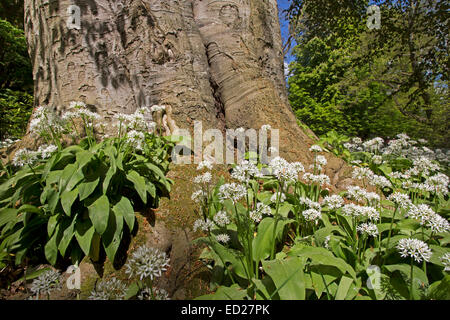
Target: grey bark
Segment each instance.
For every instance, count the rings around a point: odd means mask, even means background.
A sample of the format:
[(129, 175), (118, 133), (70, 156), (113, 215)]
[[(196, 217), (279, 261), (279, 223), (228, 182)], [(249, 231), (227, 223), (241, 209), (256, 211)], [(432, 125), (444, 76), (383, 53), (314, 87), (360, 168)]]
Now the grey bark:
[[(93, 0), (25, 0), (25, 29), (32, 61), (35, 84), (35, 104), (53, 106), (59, 113), (73, 101), (82, 101), (102, 115), (107, 121), (117, 112), (131, 113), (139, 107), (157, 104), (170, 105), (176, 125), (181, 128), (191, 128), (194, 121), (203, 121), (203, 128), (258, 128), (265, 123), (280, 130), (281, 153), (288, 158), (309, 161), (311, 157), (307, 149), (312, 141), (298, 126), (294, 115), (288, 103), (284, 78), (282, 45), (276, 0), (125, 0), (121, 1)], [(68, 18), (67, 7), (73, 4), (81, 7), (81, 30), (69, 29), (66, 24)]]

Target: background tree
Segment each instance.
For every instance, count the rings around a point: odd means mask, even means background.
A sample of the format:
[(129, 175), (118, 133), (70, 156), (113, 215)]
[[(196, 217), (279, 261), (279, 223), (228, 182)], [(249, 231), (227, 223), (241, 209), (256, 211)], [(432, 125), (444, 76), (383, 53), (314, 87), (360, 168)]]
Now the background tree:
[(367, 137), (378, 135), (388, 137), (403, 131), (415, 137), (428, 137), (435, 145), (448, 146), (448, 32), (446, 27), (448, 16), (446, 5), (439, 1), (375, 1), (381, 8), (381, 30), (369, 30), (366, 26), (368, 1), (298, 1), (294, 0), (288, 13), (294, 27), (293, 32), (299, 45), (294, 52), (296, 60), (292, 67), (294, 76), (289, 80), (291, 103), (298, 117), (320, 135), (334, 127), (342, 133)]

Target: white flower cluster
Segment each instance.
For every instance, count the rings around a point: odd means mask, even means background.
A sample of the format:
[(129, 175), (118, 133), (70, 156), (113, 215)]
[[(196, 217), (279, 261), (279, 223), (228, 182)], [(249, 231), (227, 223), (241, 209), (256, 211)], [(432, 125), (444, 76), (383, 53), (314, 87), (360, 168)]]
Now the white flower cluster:
[(35, 133), (39, 135), (45, 134), (49, 132), (50, 128), (55, 132), (61, 132), (63, 129), (59, 119), (46, 107), (40, 105), (33, 113), (33, 119), (31, 120), (29, 129), (31, 133)]
[(372, 207), (356, 205), (357, 204), (349, 203), (351, 204), (347, 204), (342, 207), (342, 213), (347, 216), (356, 217), (364, 217), (370, 219), (368, 220), (377, 221), (381, 218), (380, 217), (379, 212), (374, 208)]
[(311, 173), (306, 173), (303, 175), (303, 179), (308, 183), (317, 184), (321, 186), (328, 184), (328, 186), (331, 182), (330, 179), (327, 175), (323, 174), (316, 175)]
[(347, 198), (354, 200), (358, 202), (363, 202), (361, 201), (367, 200), (370, 204), (374, 204), (379, 202), (381, 197), (377, 194), (372, 192), (368, 192), (367, 190), (363, 189), (358, 186), (349, 186), (347, 189)]
[(193, 231), (195, 232), (199, 229), (203, 231), (208, 232), (213, 228), (214, 228), (214, 224), (211, 220), (207, 219), (206, 221), (202, 219), (199, 219), (194, 222)]
[(394, 202), (394, 204), (398, 207), (402, 209), (409, 209), (412, 205), (412, 203), (408, 195), (403, 193), (397, 192), (388, 196), (387, 200)]
[(225, 244), (229, 242), (230, 240), (230, 236), (227, 234), (218, 234), (216, 237), (216, 239), (217, 241)]
[(114, 277), (109, 280), (105, 280), (101, 281), (91, 293), (91, 295), (87, 298), (90, 300), (124, 300), (126, 296), (126, 292), (127, 288), (126, 285), (119, 280)]
[(321, 219), (321, 212), (317, 210), (313, 209), (310, 209), (303, 211), (302, 214), (305, 219), (305, 220), (309, 221), (313, 221), (317, 223), (318, 223), (318, 220)]
[(157, 277), (161, 277), (162, 273), (167, 270), (167, 268), (169, 265), (169, 259), (166, 254), (166, 253), (154, 248), (150, 248), (145, 246), (141, 246), (133, 253), (130, 259), (125, 266), (126, 268), (125, 274), (129, 274), (130, 278), (134, 276), (138, 277), (141, 280), (150, 278), (152, 280)]
[(280, 157), (275, 157), (277, 158), (272, 159), (269, 165), (272, 171), (272, 174), (277, 177), (277, 179), (283, 182), (289, 183), (298, 180), (298, 176), (300, 172), (304, 172), (304, 166), (299, 162), (290, 163), (284, 159)]
[(376, 175), (374, 174), (368, 181), (370, 185), (377, 187), (381, 189), (385, 188), (386, 187), (391, 187), (392, 185), (390, 181), (386, 178), (383, 176)]
[(143, 132), (150, 132), (154, 130), (156, 123), (152, 121), (152, 117), (148, 108), (142, 107), (138, 109), (132, 114), (127, 114), (119, 113), (113, 116), (117, 120), (118, 120), (115, 126), (122, 129), (129, 130), (127, 129)]
[(431, 259), (432, 252), (426, 243), (420, 240), (411, 238), (403, 238), (405, 239), (400, 239), (397, 245), (397, 248), (401, 255), (401, 257), (408, 257), (408, 256), (412, 258), (419, 263), (423, 260), (428, 261)]
[(40, 294), (50, 294), (54, 290), (61, 290), (60, 276), (60, 272), (53, 270), (48, 270), (37, 278), (33, 280), (30, 290), (38, 299)]
[(191, 197), (192, 200), (197, 203), (201, 203), (208, 197), (208, 193), (206, 191), (200, 190), (196, 190), (198, 191), (194, 191)]
[(235, 203), (246, 196), (247, 192), (247, 191), (246, 187), (240, 184), (233, 183), (229, 183), (221, 186), (220, 185), (219, 192), (219, 197), (221, 202), (225, 201), (226, 200), (231, 200)]
[(272, 214), (271, 209), (270, 207), (264, 204), (259, 202), (260, 203), (257, 203), (255, 210), (250, 211), (250, 213), (249, 214), (251, 219), (257, 223), (259, 223), (262, 219), (264, 215), (270, 215)]
[(283, 193), (274, 193), (271, 197), (270, 201), (273, 203), (276, 203), (278, 198), (279, 203), (283, 203), (286, 199), (286, 195)]
[(312, 145), (309, 150), (309, 151), (314, 152), (321, 152), (324, 150), (318, 145)]
[(361, 223), (357, 228), (357, 232), (358, 232), (363, 235), (371, 236), (372, 237), (376, 237), (378, 234), (378, 229), (376, 225), (372, 223)]
[(216, 213), (213, 219), (216, 224), (220, 227), (224, 227), (230, 224), (231, 222), (229, 217), (226, 211), (220, 211)]
[(300, 203), (301, 204), (306, 205), (308, 208), (318, 210), (316, 211), (321, 211), (321, 204), (313, 201), (308, 198), (304, 197), (300, 197), (299, 201)]
[(409, 210), (405, 215), (405, 216), (419, 221), (421, 225), (430, 228), (434, 232), (446, 232), (450, 231), (450, 223), (444, 218), (438, 214), (433, 211), (427, 204), (421, 204), (417, 205), (412, 205)]
[(212, 180), (212, 176), (210, 172), (205, 172), (204, 174), (197, 176), (194, 179), (194, 183), (201, 184), (209, 184), (211, 181)]
[(354, 167), (354, 169), (352, 173), (352, 178), (355, 179), (360, 180), (367, 179), (370, 181), (374, 175), (374, 173), (369, 168), (365, 167)]
[(246, 160), (243, 160), (240, 164), (235, 167), (232, 172), (231, 177), (236, 180), (242, 183), (247, 183), (253, 178), (258, 178), (263, 176), (261, 172), (254, 163)]
[(207, 160), (204, 160), (200, 162), (197, 167), (197, 170), (200, 171), (204, 169), (211, 170), (213, 169), (213, 167), (212, 163)]
[(341, 196), (337, 195), (333, 195), (329, 196), (325, 196), (322, 202), (322, 206), (327, 206), (329, 209), (334, 210), (341, 208), (344, 204), (344, 200)]
[(441, 255), (440, 260), (444, 265), (444, 269), (445, 267), (444, 271), (450, 271), (450, 253), (449, 252), (445, 253), (442, 257)]

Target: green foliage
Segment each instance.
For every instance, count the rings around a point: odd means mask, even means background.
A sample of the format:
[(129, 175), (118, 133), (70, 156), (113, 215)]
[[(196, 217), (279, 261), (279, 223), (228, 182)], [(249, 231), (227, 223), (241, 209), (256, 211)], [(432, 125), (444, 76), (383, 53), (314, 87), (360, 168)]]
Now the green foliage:
[[(24, 135), (29, 118), (31, 114), (33, 102), (32, 92), (33, 84), (31, 62), (29, 58), (26, 40), (23, 31), (17, 28), (5, 20), (0, 19), (0, 59), (0, 140), (10, 137), (20, 138)], [(6, 5), (2, 3), (0, 10)]]
[(303, 121), (317, 134), (322, 135), (332, 130), (351, 136), (370, 137), (374, 136), (391, 137), (400, 132), (405, 132), (414, 138), (425, 137), (434, 145), (448, 146), (448, 67), (448, 55), (444, 55), (448, 33), (446, 28), (444, 7), (437, 1), (424, 1), (414, 10), (410, 1), (376, 1), (381, 8), (382, 20), (382, 30), (369, 30), (366, 26), (368, 1), (319, 1), (299, 0), (293, 2), (288, 13), (298, 46), (294, 50), (295, 61), (290, 66), (292, 76), (288, 80), (290, 102), (299, 120)]
[[(213, 294), (202, 296), (197, 299), (296, 300), (319, 300), (446, 299), (449, 288), (447, 275), (449, 251), (449, 202), (447, 193), (448, 181), (439, 171), (443, 169), (435, 162), (421, 158), (420, 162), (410, 160), (405, 155), (421, 156), (413, 148), (415, 142), (404, 136), (392, 143), (390, 151), (383, 154), (381, 145), (374, 147), (376, 140), (363, 144), (372, 151), (351, 152), (343, 146), (351, 139), (332, 132), (321, 139), (323, 146), (351, 161), (364, 155), (364, 159), (353, 175), (357, 180), (361, 172), (372, 172), (361, 178), (363, 185), (373, 185), (377, 193), (371, 193), (359, 187), (350, 187), (333, 201), (328, 198), (329, 192), (318, 178), (322, 173), (318, 155), (308, 178), (289, 178), (287, 173), (301, 166), (278, 159), (266, 167), (266, 175), (261, 174), (262, 164), (257, 166), (244, 162), (233, 169), (232, 177), (241, 183), (225, 185), (222, 178), (212, 189), (200, 178), (196, 179), (204, 193), (201, 197), (194, 197), (202, 206), (201, 217), (195, 224), (194, 230), (200, 227), (207, 235), (194, 241), (207, 246), (200, 257), (211, 270), (211, 288), (218, 290)], [(417, 263), (411, 254), (400, 254), (399, 242), (407, 239), (421, 240), (432, 252), (431, 256)], [(417, 208), (431, 211), (436, 219), (442, 219), (441, 228), (424, 221), (410, 213)], [(394, 193), (400, 194), (408, 199), (408, 205), (400, 205), (393, 197), (385, 198)], [(440, 179), (443, 186), (430, 191), (425, 185)], [(374, 227), (375, 233), (364, 232), (363, 226)], [(386, 178), (386, 183), (381, 185), (379, 176)], [(362, 196), (356, 196), (352, 188), (359, 191)], [(405, 187), (412, 183), (423, 187)], [(277, 195), (281, 192), (285, 194), (285, 199)], [(410, 174), (402, 178), (400, 172)], [(395, 143), (400, 149), (391, 149)], [(379, 270), (373, 275), (373, 266)], [(398, 171), (393, 177), (389, 174), (394, 171)], [(374, 155), (382, 157), (376, 161)]]
[[(168, 197), (172, 181), (166, 177), (169, 167), (170, 152), (173, 145), (169, 140), (147, 132), (140, 132), (140, 147), (127, 131), (127, 126), (122, 124), (124, 131), (121, 136), (97, 142), (93, 134), (93, 119), (98, 116), (80, 107), (77, 114), (85, 121), (85, 136), (78, 144), (64, 148), (60, 140), (66, 127), (46, 109), (41, 108), (36, 117), (39, 121), (37, 132), (59, 147), (53, 145), (40, 149), (36, 152), (25, 150), (18, 150), (13, 161), (14, 168), (9, 165), (3, 168), (0, 190), (0, 251), (4, 260), (13, 255), (16, 266), (21, 264), (25, 258), (38, 262), (45, 259), (54, 266), (60, 260), (71, 259), (74, 264), (79, 263), (84, 256), (88, 256), (94, 261), (101, 261), (103, 251), (113, 264), (120, 249), (124, 245), (135, 227), (135, 211), (144, 207), (157, 208), (161, 197)], [(67, 128), (71, 133), (76, 129)]]
[(26, 92), (19, 91), (15, 91), (8, 89), (0, 91), (0, 140), (2, 140), (6, 137), (11, 137), (20, 138), (25, 134), (28, 121), (31, 115), (33, 106), (33, 96)]

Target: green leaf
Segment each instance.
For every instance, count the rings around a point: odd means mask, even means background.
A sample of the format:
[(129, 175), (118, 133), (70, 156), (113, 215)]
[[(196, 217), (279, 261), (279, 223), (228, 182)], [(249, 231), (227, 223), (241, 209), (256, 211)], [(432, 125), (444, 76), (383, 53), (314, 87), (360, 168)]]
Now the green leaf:
[(58, 248), (62, 256), (64, 257), (67, 249), (74, 235), (74, 232), (75, 224), (77, 220), (78, 214), (76, 214), (70, 224), (64, 231), (60, 242)]
[(337, 292), (335, 298), (335, 300), (345, 300), (346, 297), (349, 291), (350, 287), (353, 282), (353, 279), (349, 277), (345, 276), (343, 276), (339, 284)]
[[(271, 252), (273, 244), (273, 233), (275, 225), (275, 219), (270, 217), (265, 217), (260, 223), (258, 227), (258, 231), (256, 236), (253, 242), (253, 257), (255, 262), (258, 262), (268, 258)], [(285, 226), (293, 220), (279, 220), (277, 225), (276, 236), (276, 241), (280, 241), (281, 237), (282, 237)]]
[(77, 169), (77, 165), (75, 164), (68, 164), (64, 169), (60, 177), (59, 188), (60, 193), (61, 191), (66, 190), (66, 187), (69, 181), (76, 171)]
[(434, 300), (450, 300), (450, 275), (446, 275), (441, 281), (437, 281), (430, 285), (429, 290), (429, 297)]
[(132, 182), (137, 192), (141, 198), (145, 205), (147, 203), (146, 184), (146, 180), (135, 171), (131, 170), (126, 176), (129, 181)]
[(122, 196), (120, 200), (112, 209), (116, 215), (121, 215), (124, 219), (130, 230), (131, 231), (133, 230), (135, 222), (135, 215), (133, 207), (130, 202), (128, 198)]
[(0, 227), (2, 227), (6, 224), (11, 221), (14, 221), (17, 217), (18, 212), (17, 211), (16, 209), (7, 208), (0, 210)]
[(105, 178), (103, 182), (103, 194), (106, 194), (108, 190), (111, 180), (114, 176), (116, 173), (116, 172), (115, 168), (111, 167), (110, 167), (107, 172)]
[(293, 257), (285, 260), (280, 260), (264, 261), (262, 262), (264, 270), (272, 279), (277, 289), (277, 292), (281, 300), (304, 300), (306, 291), (304, 273), (303, 274), (304, 264), (301, 258)]
[[(411, 273), (411, 266), (407, 264), (397, 264), (393, 265), (385, 265), (384, 268), (391, 272), (398, 271), (399, 271), (407, 277), (407, 279), (410, 279)], [(428, 279), (426, 275), (421, 268), (418, 267), (414, 265), (413, 268), (413, 275), (415, 282), (419, 279), (420, 283), (416, 283), (415, 286), (422, 285), (428, 285)]]
[(108, 227), (102, 236), (102, 240), (105, 251), (110, 261), (114, 263), (115, 256), (120, 244), (122, 238), (123, 230), (123, 220), (124, 222), (123, 216), (119, 213), (109, 215)]
[[(44, 248), (46, 258), (51, 265), (55, 265), (56, 261), (57, 261), (58, 251), (58, 243), (59, 233), (57, 229), (54, 234), (46, 244)], [(56, 228), (59, 229), (59, 226)]]
[(91, 244), (95, 231), (95, 229), (92, 223), (89, 219), (84, 219), (86, 220), (79, 220), (76, 222), (75, 231), (75, 236), (80, 247), (85, 254), (89, 256), (91, 248)]
[(53, 234), (58, 223), (58, 215), (54, 215), (50, 217), (47, 224), (47, 232), (49, 237), (51, 237)]
[(61, 204), (66, 215), (70, 217), (71, 215), (71, 208), (73, 204), (78, 196), (78, 190), (77, 188), (71, 191), (64, 191), (61, 196)]
[(80, 201), (82, 201), (89, 197), (95, 190), (98, 184), (99, 184), (100, 179), (99, 176), (96, 180), (89, 182), (85, 182), (81, 183), (78, 187), (80, 199)]
[(96, 200), (92, 205), (88, 207), (89, 212), (89, 216), (94, 226), (96, 231), (101, 235), (104, 233), (107, 228), (108, 220), (109, 220), (110, 206), (109, 201), (107, 196), (103, 195)]

